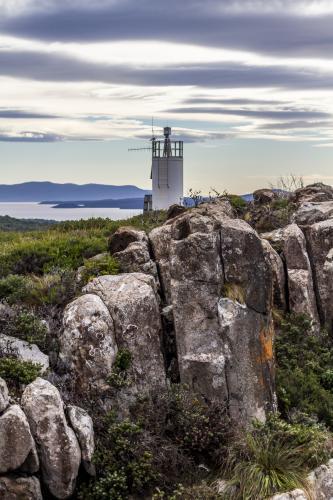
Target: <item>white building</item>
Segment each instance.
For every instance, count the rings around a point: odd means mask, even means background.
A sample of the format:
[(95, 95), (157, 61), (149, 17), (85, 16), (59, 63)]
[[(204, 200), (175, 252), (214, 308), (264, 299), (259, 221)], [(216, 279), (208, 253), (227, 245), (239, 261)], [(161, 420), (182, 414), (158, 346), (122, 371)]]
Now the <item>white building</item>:
[(171, 141), (171, 127), (164, 127), (164, 141), (159, 141), (154, 138), (152, 140), (152, 168), (151, 172), (152, 184), (152, 210), (158, 210), (167, 209), (173, 204), (183, 204), (183, 141)]

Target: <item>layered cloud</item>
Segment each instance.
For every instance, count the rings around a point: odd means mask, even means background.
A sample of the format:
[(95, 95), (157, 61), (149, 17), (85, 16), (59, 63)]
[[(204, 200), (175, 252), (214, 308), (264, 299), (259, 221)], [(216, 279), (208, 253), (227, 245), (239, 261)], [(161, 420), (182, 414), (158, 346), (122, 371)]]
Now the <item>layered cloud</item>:
[(233, 138), (267, 139), (279, 141), (306, 141), (314, 145), (331, 145), (333, 141), (333, 3), (326, 0), (264, 0), (208, 0), (204, 2), (196, 0), (159, 2), (151, 0), (24, 0), (0, 0), (2, 16), (0, 22), (0, 142), (46, 142), (127, 139), (145, 139), (149, 136), (151, 115), (161, 123), (168, 121), (175, 124), (175, 133), (189, 142), (223, 142)]

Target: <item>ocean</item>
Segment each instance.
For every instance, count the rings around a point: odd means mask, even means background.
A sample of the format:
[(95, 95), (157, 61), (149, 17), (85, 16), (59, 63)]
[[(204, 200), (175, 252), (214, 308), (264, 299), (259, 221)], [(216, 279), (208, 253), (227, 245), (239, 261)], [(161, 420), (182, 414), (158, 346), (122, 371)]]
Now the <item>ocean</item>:
[(70, 220), (76, 220), (94, 218), (100, 217), (105, 218), (109, 218), (115, 220), (126, 219), (139, 214), (142, 213), (143, 210), (111, 208), (72, 208), (56, 209), (49, 205), (41, 205), (36, 202), (0, 202), (0, 216), (6, 215), (20, 219), (44, 219), (61, 221)]

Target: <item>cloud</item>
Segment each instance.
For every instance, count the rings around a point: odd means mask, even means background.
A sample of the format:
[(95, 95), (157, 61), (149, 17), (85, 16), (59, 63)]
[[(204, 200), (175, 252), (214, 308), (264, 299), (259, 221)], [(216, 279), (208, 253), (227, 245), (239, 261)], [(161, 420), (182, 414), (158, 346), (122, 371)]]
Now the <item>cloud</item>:
[(13, 119), (50, 119), (57, 118), (57, 116), (55, 115), (39, 113), (28, 111), (12, 109), (0, 108), (0, 118)]
[(280, 66), (276, 65), (270, 66), (249, 65), (228, 63), (188, 64), (151, 67), (97, 64), (54, 53), (50, 54), (34, 51), (19, 51), (1, 50), (0, 55), (0, 75), (21, 78), (26, 78), (42, 81), (65, 82), (74, 82), (78, 81), (99, 82), (118, 84), (128, 84), (136, 86), (197, 86), (211, 88), (231, 89), (238, 88), (262, 88), (273, 87), (289, 89), (331, 89), (333, 85), (333, 73), (325, 73), (312, 69), (306, 69)]
[[(333, 13), (329, 3), (304, 1), (295, 2), (285, 1), (230, 1), (208, 0), (204, 2), (196, 0), (187, 0), (185, 4), (175, 0), (164, 2), (157, 2), (153, 0), (132, 0), (71, 2), (67, 1), (43, 1), (38, 9), (38, 1), (27, 3), (24, 8), (14, 10), (11, 14), (3, 17), (0, 23), (0, 30), (4, 33), (20, 37), (53, 41), (94, 41), (117, 40), (159, 40), (249, 51), (268, 54), (294, 56), (332, 58), (333, 48)], [(312, 8), (317, 3), (317, 9)]]
[(259, 130), (284, 130), (289, 131), (287, 130), (302, 129), (311, 129), (318, 130), (324, 128), (333, 128), (333, 121), (312, 121), (301, 120), (297, 121), (276, 123), (268, 123), (260, 125), (256, 127)]
[(11, 142), (30, 143), (53, 142), (57, 142), (63, 140), (63, 137), (53, 134), (47, 134), (39, 132), (30, 131), (26, 131), (18, 134), (0, 133), (0, 142)]
[(271, 105), (275, 105), (286, 104), (286, 102), (281, 100), (256, 99), (242, 98), (200, 98), (194, 97), (196, 98), (191, 98), (183, 100), (183, 104), (196, 104), (200, 105), (204, 104), (215, 105), (266, 105), (268, 106)]
[(243, 108), (236, 109), (216, 107), (179, 107), (181, 108), (169, 109), (168, 113), (189, 114), (208, 114), (226, 116), (236, 116), (246, 118), (271, 119), (296, 119), (301, 118), (306, 119), (327, 118), (331, 116), (329, 113), (319, 111), (311, 110), (286, 109), (280, 110), (263, 110), (241, 109)]

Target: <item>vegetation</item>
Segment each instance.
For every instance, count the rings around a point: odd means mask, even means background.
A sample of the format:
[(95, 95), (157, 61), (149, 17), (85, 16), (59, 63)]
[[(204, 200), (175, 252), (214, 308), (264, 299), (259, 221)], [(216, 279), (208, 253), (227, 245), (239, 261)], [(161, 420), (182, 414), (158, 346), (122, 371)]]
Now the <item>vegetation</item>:
[(329, 458), (331, 450), (329, 444), (329, 435), (325, 430), (316, 424), (309, 425), (301, 424), (291, 424), (281, 420), (276, 415), (272, 415), (265, 424), (257, 423), (252, 431), (247, 433), (244, 437), (232, 443), (228, 450), (228, 456), (224, 470), (229, 477), (227, 488), (223, 496), (229, 500), (240, 500), (244, 499), (253, 500), (268, 498), (278, 492), (288, 491), (298, 488), (308, 489), (306, 478), (310, 468), (319, 465)]
[(320, 335), (313, 335), (311, 320), (305, 315), (291, 315), (281, 322), (280, 331), (276, 338), (277, 382), (277, 391), (280, 409), (286, 419), (296, 410), (315, 417), (333, 429), (333, 345), (332, 340), (326, 332), (322, 331)]
[(34, 381), (41, 373), (41, 365), (28, 361), (22, 361), (17, 359), (13, 357), (0, 357), (0, 377), (4, 379), (10, 383), (10, 385), (19, 386), (19, 384), (28, 384)]
[(0, 322), (1, 332), (6, 335), (20, 339), (36, 345), (43, 351), (46, 347), (48, 330), (44, 322), (43, 322), (31, 311), (14, 308), (9, 315), (1, 315)]
[(111, 375), (108, 377), (107, 382), (113, 387), (119, 389), (127, 386), (130, 384), (130, 380), (128, 376), (128, 370), (131, 364), (132, 356), (129, 350), (125, 349), (120, 349), (117, 354), (114, 362)]
[(6, 215), (7, 216), (0, 216), (0, 231), (27, 231), (40, 230), (44, 230), (57, 223), (53, 220), (35, 219), (17, 219)]
[(119, 265), (116, 259), (110, 255), (106, 254), (102, 254), (101, 258), (94, 258), (84, 261), (84, 266), (81, 272), (81, 281), (84, 283), (88, 283), (92, 279), (98, 276), (109, 275), (114, 275), (119, 273), (120, 271)]
[[(97, 448), (95, 459), (98, 477), (82, 487), (80, 497), (85, 500), (92, 499), (124, 499), (131, 495), (143, 496), (154, 493), (154, 498), (200, 498), (193, 496), (180, 496), (180, 492), (196, 490), (192, 485), (210, 475), (204, 463), (211, 467), (220, 462), (224, 456), (228, 424), (224, 409), (215, 404), (206, 404), (200, 401), (184, 387), (173, 387), (170, 391), (154, 395), (140, 401), (132, 410), (131, 419), (118, 421), (112, 413), (101, 419), (99, 424)], [(202, 491), (205, 485), (201, 485), (197, 492)], [(128, 358), (122, 356), (126, 366)]]

